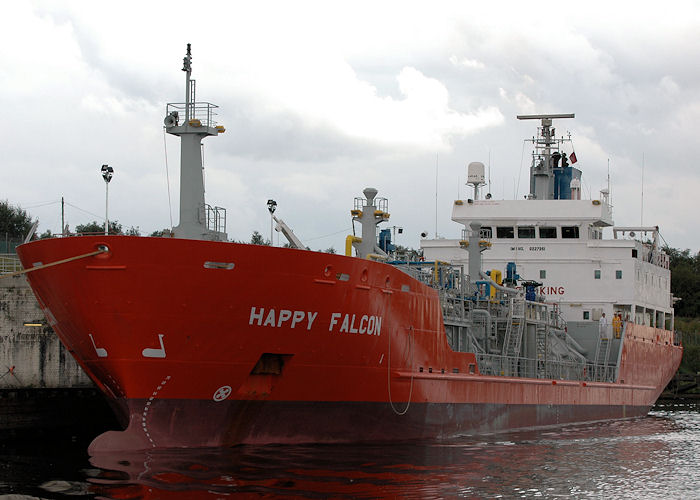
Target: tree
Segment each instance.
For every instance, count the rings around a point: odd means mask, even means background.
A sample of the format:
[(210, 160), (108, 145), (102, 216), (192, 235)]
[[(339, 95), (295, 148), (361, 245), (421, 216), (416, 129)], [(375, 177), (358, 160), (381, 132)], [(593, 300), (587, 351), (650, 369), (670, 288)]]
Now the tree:
[(422, 255), (421, 251), (399, 245), (396, 245), (394, 253), (395, 257), (399, 260), (414, 261), (419, 261)]
[(271, 244), (269, 240), (265, 240), (261, 234), (257, 231), (254, 231), (252, 235), (250, 243), (252, 244), (259, 245), (265, 245), (269, 246)]
[(6, 235), (6, 237), (14, 239), (23, 238), (27, 235), (33, 223), (29, 214), (18, 206), (13, 206), (6, 200), (0, 202), (0, 234)]
[(681, 299), (674, 305), (674, 309), (677, 316), (689, 318), (696, 317), (700, 317), (700, 254), (691, 255), (689, 248), (683, 251), (667, 247), (663, 249), (670, 256), (670, 269), (672, 277), (671, 282), (671, 290), (674, 296)]
[(330, 254), (336, 254), (336, 252), (335, 248), (331, 246), (332, 247), (327, 248), (324, 252)]
[[(75, 231), (76, 233), (86, 235), (91, 235), (104, 234), (104, 223), (100, 223), (93, 221), (89, 223), (76, 226)], [(122, 229), (122, 225), (115, 221), (110, 221), (109, 226), (109, 234), (123, 234)]]

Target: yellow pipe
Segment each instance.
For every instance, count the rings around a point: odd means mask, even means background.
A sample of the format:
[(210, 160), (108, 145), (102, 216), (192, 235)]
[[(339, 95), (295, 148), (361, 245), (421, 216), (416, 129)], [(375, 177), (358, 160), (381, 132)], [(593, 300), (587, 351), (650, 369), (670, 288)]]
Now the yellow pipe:
[(352, 243), (357, 242), (355, 243), (360, 243), (362, 242), (362, 238), (354, 236), (355, 235), (349, 235), (346, 237), (345, 248), (345, 255), (348, 256), (352, 256)]
[(438, 281), (438, 266), (441, 265), (446, 265), (449, 263), (448, 262), (436, 260), (434, 264), (434, 280), (436, 284)]

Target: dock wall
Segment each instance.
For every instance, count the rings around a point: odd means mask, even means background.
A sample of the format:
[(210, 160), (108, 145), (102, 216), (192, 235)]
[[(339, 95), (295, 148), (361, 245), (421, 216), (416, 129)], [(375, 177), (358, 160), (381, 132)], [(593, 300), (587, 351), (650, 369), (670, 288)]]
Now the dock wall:
[(0, 389), (18, 389), (53, 388), (57, 389), (80, 388), (94, 388), (93, 383), (67, 351), (49, 325), (42, 312), (27, 281), (24, 276), (0, 278)]

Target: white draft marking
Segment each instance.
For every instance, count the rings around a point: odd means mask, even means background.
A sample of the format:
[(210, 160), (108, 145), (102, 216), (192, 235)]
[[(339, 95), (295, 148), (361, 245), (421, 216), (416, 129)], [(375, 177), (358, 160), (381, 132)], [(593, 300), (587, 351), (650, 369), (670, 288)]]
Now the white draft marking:
[(164, 334), (158, 334), (159, 344), (160, 342), (160, 348), (146, 348), (142, 350), (142, 356), (149, 358), (165, 358), (166, 354), (163, 341)]
[(232, 392), (232, 388), (227, 385), (223, 385), (225, 386), (222, 386), (216, 390), (213, 396), (213, 400), (217, 402), (223, 401), (224, 400), (228, 398)]
[(108, 355), (107, 350), (104, 348), (99, 348), (97, 347), (94, 339), (92, 334), (89, 334), (90, 339), (98, 357), (107, 357)]
[(172, 377), (168, 374), (159, 385), (157, 389), (153, 392), (151, 396), (146, 403), (143, 410), (142, 415), (142, 427), (145, 434), (152, 446), (155, 447), (155, 444), (150, 434), (147, 427), (147, 418), (149, 409), (157, 394), (165, 385)]

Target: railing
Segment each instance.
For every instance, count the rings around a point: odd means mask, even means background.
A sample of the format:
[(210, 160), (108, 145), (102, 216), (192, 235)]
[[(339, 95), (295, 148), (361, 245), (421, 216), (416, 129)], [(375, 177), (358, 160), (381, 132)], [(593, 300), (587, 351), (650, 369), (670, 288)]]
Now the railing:
[(512, 376), (522, 378), (589, 381), (614, 382), (616, 375), (616, 365), (603, 365), (597, 366), (591, 363), (564, 361), (544, 361), (531, 358), (497, 355), (499, 354), (481, 354), (477, 353), (476, 357), (480, 374), (495, 376)]
[(19, 259), (15, 254), (0, 254), (0, 274), (7, 274), (20, 271), (23, 269)]
[[(215, 127), (217, 123), (213, 120), (217, 113), (214, 110), (218, 108), (218, 106), (207, 102), (194, 102), (189, 104), (189, 120), (199, 120), (202, 127)], [(178, 112), (179, 118), (178, 125), (186, 125), (184, 122), (186, 115), (187, 103), (167, 103), (166, 114), (169, 115), (174, 111)]]
[(209, 230), (222, 233), (226, 233), (226, 209), (218, 206), (213, 207), (206, 203), (204, 206), (206, 226)]

